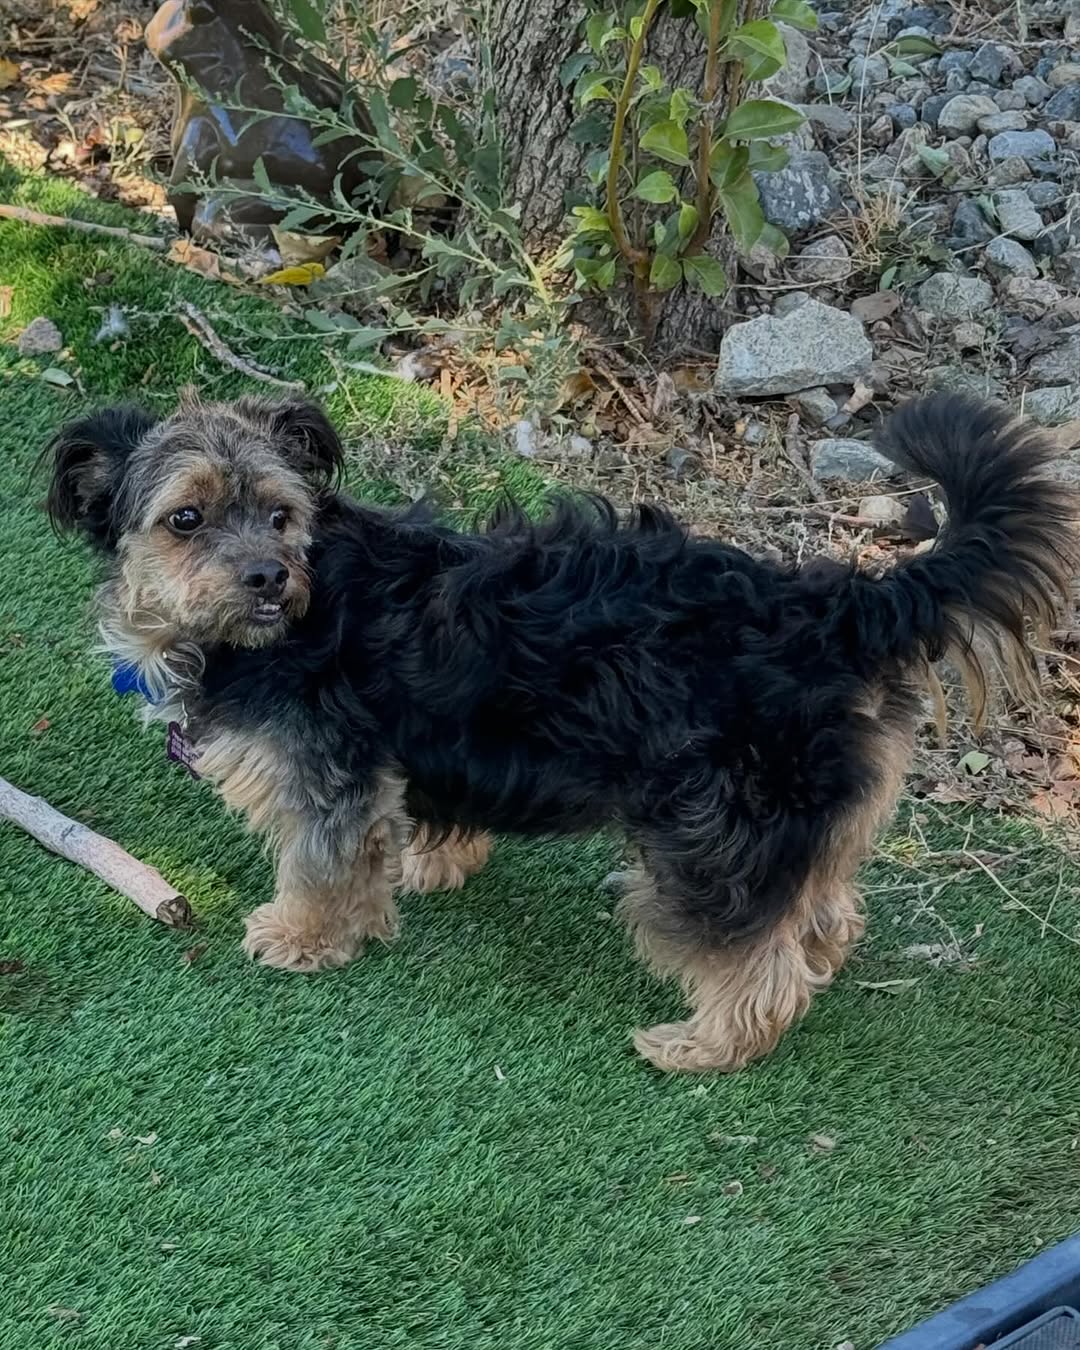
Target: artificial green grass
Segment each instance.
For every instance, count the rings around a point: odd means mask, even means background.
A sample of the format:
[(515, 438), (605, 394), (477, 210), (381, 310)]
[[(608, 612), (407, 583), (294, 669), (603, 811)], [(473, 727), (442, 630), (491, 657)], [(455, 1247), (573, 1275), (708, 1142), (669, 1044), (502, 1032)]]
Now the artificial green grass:
[[(1080, 952), (1007, 897), (986, 875), (924, 851), (970, 847), (1026, 851), (1000, 878), (1028, 906), (1072, 936), (1080, 919), (1075, 872), (1034, 831), (979, 815), (951, 819), (908, 803), (864, 879), (870, 891), (871, 932), (837, 983), (770, 1059), (732, 1078), (663, 1078), (631, 1055), (629, 1028), (678, 1013), (677, 994), (654, 983), (633, 960), (601, 885), (618, 852), (610, 840), (498, 848), (490, 867), (458, 895), (405, 898), (404, 936), (342, 971), (305, 979), (252, 967), (238, 951), (242, 914), (270, 895), (271, 871), (256, 841), (163, 754), (161, 730), (141, 731), (131, 699), (114, 697), (86, 615), (93, 568), (80, 547), (51, 538), (32, 461), (59, 422), (91, 403), (135, 392), (165, 405), (188, 379), (226, 396), (250, 385), (217, 369), (166, 312), (181, 293), (215, 315), (226, 306), (249, 331), (282, 322), (276, 313), (124, 247), (0, 223), (0, 283), (14, 286), (12, 317), (0, 323), (0, 772), (155, 864), (190, 895), (202, 919), (196, 935), (170, 932), (10, 827), (0, 826), (0, 959), (20, 966), (0, 976), (0, 1344), (7, 1350), (68, 1346), (91, 1350), (374, 1350), (380, 1347), (540, 1350), (827, 1350), (848, 1338), (862, 1350), (1080, 1227), (1080, 1103), (1075, 1095)], [(441, 441), (441, 410), (424, 392), (356, 376), (350, 403), (418, 448)], [(507, 486), (534, 493), (532, 470), (467, 456), (451, 469), (463, 505)], [(101, 305), (114, 302), (162, 317), (115, 353), (93, 345)], [(22, 361), (9, 341), (38, 312), (60, 323), (72, 356)], [(55, 186), (7, 182), (41, 208), (127, 218)], [(318, 347), (265, 344), (257, 355), (318, 383)], [(951, 929), (975, 960), (936, 966), (901, 955), (910, 944), (947, 942)], [(47, 363), (78, 372), (82, 392), (43, 383)], [(104, 270), (115, 280), (87, 290), (82, 279)]]

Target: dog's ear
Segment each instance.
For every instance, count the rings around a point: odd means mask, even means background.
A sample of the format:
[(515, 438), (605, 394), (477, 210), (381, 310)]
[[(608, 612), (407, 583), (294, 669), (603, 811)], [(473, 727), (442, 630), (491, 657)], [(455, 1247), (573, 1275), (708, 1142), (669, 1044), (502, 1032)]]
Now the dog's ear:
[(153, 415), (137, 407), (116, 407), (102, 410), (63, 426), (45, 452), (52, 465), (52, 475), (46, 508), (56, 529), (81, 529), (101, 548), (115, 545), (117, 532), (113, 508), (129, 455), (158, 420)]
[(278, 404), (269, 411), (273, 434), (284, 446), (290, 462), (318, 489), (325, 489), (340, 476), (344, 461), (344, 451), (337, 433), (323, 411), (308, 401), (296, 400)]

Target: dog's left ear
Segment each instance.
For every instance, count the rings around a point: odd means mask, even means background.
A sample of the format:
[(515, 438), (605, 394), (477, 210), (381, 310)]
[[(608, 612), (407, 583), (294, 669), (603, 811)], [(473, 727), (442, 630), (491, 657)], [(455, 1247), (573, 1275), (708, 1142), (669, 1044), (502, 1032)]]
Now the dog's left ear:
[(98, 547), (108, 548), (115, 545), (117, 533), (114, 506), (130, 454), (159, 419), (140, 408), (123, 406), (104, 409), (67, 424), (59, 431), (45, 453), (52, 463), (52, 476), (47, 501), (47, 510), (56, 529), (82, 529)]
[(291, 462), (318, 489), (325, 489), (340, 475), (344, 462), (344, 450), (337, 433), (323, 411), (311, 402), (297, 400), (283, 403), (271, 410), (271, 423), (274, 435), (285, 444)]

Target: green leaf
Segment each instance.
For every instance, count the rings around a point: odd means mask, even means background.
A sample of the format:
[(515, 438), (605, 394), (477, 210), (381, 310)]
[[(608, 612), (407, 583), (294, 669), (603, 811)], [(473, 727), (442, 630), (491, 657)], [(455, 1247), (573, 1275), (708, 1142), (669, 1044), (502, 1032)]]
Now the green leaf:
[(584, 145), (606, 145), (610, 142), (611, 130), (610, 119), (598, 109), (593, 110), (576, 119), (568, 131), (568, 138), (573, 144)]
[(748, 253), (761, 236), (766, 223), (761, 209), (756, 186), (751, 176), (747, 172), (738, 182), (719, 192), (719, 198), (738, 248), (744, 255)]
[(805, 0), (774, 0), (771, 10), (771, 17), (784, 22), (792, 27), (808, 31), (815, 31), (818, 27), (818, 19), (816, 13)]
[(591, 67), (593, 57), (587, 52), (579, 52), (572, 55), (565, 60), (560, 68), (559, 75), (560, 84), (565, 89), (573, 85), (584, 72)]
[(639, 74), (650, 92), (657, 92), (663, 85), (663, 75), (659, 67), (652, 65), (646, 65), (640, 68)]
[(724, 294), (728, 286), (728, 280), (723, 268), (717, 260), (705, 254), (682, 258), (683, 271), (687, 281), (708, 296), (717, 296)]
[(629, 35), (627, 29), (620, 27), (614, 27), (607, 30), (601, 39), (601, 47), (607, 46), (608, 42), (626, 39)]
[(375, 346), (393, 334), (394, 330), (376, 327), (362, 327), (350, 336), (347, 346), (350, 351), (367, 350)]
[(987, 768), (991, 762), (991, 757), (982, 751), (972, 750), (962, 757), (956, 766), (969, 775), (977, 775)]
[(683, 128), (689, 119), (693, 105), (693, 100), (690, 92), (682, 88), (676, 88), (672, 93), (669, 105), (669, 118)]
[(606, 180), (607, 173), (610, 161), (610, 153), (608, 147), (602, 147), (590, 152), (585, 160), (585, 169), (592, 184), (597, 187)]
[(601, 54), (603, 35), (614, 25), (611, 16), (603, 12), (591, 14), (586, 24), (586, 37), (589, 45), (597, 55)]
[(575, 96), (580, 105), (584, 106), (596, 100), (609, 100), (613, 101), (614, 97), (607, 82), (611, 77), (602, 71), (592, 71), (583, 76), (578, 83)]
[(294, 19), (304, 37), (313, 43), (326, 44), (326, 32), (323, 18), (317, 7), (309, 0), (289, 0), (289, 5)]
[(678, 190), (671, 176), (667, 171), (656, 170), (643, 177), (634, 188), (633, 195), (647, 202), (662, 204), (674, 200), (678, 194)]
[(388, 101), (390, 107), (399, 110), (411, 109), (415, 101), (417, 89), (417, 81), (414, 76), (398, 78), (392, 82), (388, 91)]
[(786, 134), (801, 126), (805, 119), (803, 114), (789, 105), (773, 100), (748, 100), (737, 107), (728, 118), (722, 134), (729, 139), (758, 140)]
[(260, 155), (254, 162), (252, 169), (252, 177), (260, 191), (273, 196), (274, 189), (270, 181), (263, 159)]
[(737, 146), (727, 141), (720, 140), (714, 145), (710, 154), (709, 165), (711, 182), (719, 189), (724, 189), (738, 182), (747, 172), (750, 151), (746, 146)]
[(677, 229), (679, 236), (683, 239), (689, 239), (698, 224), (699, 214), (696, 206), (690, 203), (683, 202), (679, 212)]
[(673, 17), (678, 18), (690, 17), (695, 13), (696, 7), (694, 0), (671, 0), (670, 12)]
[(767, 221), (763, 225), (757, 242), (765, 246), (776, 256), (781, 259), (787, 258), (790, 248), (790, 242), (785, 234), (776, 226)]
[(936, 178), (941, 178), (952, 164), (950, 158), (945, 150), (928, 146), (919, 146), (917, 150), (918, 157), (929, 172)]
[(585, 233), (592, 232), (611, 233), (610, 223), (606, 214), (595, 207), (589, 206), (578, 206), (573, 208), (572, 214), (579, 218), (580, 223), (577, 228), (576, 233)]
[(657, 123), (648, 129), (641, 138), (641, 148), (668, 162), (683, 166), (690, 164), (687, 132), (673, 120), (666, 120)]
[(574, 266), (575, 270), (582, 279), (593, 284), (600, 290), (608, 290), (615, 281), (617, 263), (615, 259), (602, 260), (593, 258), (575, 259)]
[(915, 55), (936, 56), (941, 54), (940, 46), (928, 38), (917, 34), (911, 34), (899, 38), (889, 44), (885, 51), (899, 56), (908, 55)]
[(757, 141), (750, 143), (748, 149), (748, 166), (752, 171), (769, 172), (775, 172), (785, 168), (790, 159), (790, 153), (784, 146), (778, 146), (766, 141)]
[(878, 284), (880, 291), (890, 290), (897, 277), (898, 267), (897, 263), (888, 267), (881, 273)]
[(675, 259), (663, 254), (657, 254), (654, 258), (650, 271), (649, 278), (650, 285), (657, 290), (662, 291), (669, 290), (679, 283), (682, 277), (682, 270), (680, 264)]
[(66, 371), (56, 367), (49, 367), (41, 372), (40, 378), (47, 383), (59, 387), (67, 387), (75, 383), (74, 377)]
[[(776, 25), (766, 20), (755, 20), (740, 26), (731, 33), (727, 45), (731, 54), (744, 60), (755, 59), (774, 63), (778, 70), (786, 61), (786, 50), (782, 35)], [(750, 78), (766, 78), (763, 76), (755, 75)]]
[(636, 42), (640, 37), (643, 30), (644, 23), (642, 15), (637, 15), (630, 19), (629, 26), (629, 32), (632, 39)]

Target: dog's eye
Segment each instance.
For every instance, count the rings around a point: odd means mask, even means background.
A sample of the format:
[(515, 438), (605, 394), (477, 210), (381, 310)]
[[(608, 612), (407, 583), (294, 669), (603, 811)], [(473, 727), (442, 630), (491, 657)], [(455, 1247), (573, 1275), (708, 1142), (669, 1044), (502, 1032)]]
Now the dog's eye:
[(184, 535), (192, 534), (199, 528), (203, 521), (202, 513), (196, 508), (191, 506), (186, 506), (170, 513), (167, 519), (169, 527), (176, 533)]
[(278, 507), (270, 514), (270, 523), (275, 530), (282, 531), (286, 528), (289, 519), (288, 510), (282, 507)]

